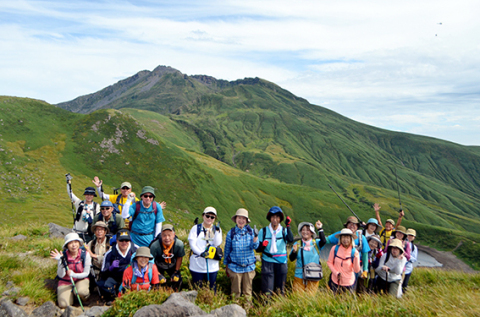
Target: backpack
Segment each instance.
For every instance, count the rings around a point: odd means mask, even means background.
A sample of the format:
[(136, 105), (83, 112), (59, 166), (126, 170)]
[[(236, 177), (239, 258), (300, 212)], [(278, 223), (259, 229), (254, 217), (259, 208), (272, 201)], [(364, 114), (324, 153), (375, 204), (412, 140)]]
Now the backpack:
[[(86, 251), (84, 247), (85, 246), (81, 246), (79, 250), (80, 250), (80, 259), (83, 267), (85, 268), (85, 261), (87, 252)], [(68, 262), (67, 251), (68, 250), (64, 250), (62, 253), (62, 255), (66, 262), (68, 267), (68, 264), (72, 264)], [(70, 279), (62, 278), (58, 277), (58, 275), (57, 274), (58, 279), (69, 282), (71, 282)], [(77, 264), (79, 263), (77, 262), (73, 262), (73, 264)]]
[[(261, 252), (268, 257), (272, 257), (272, 253), (271, 255), (268, 251), (265, 251), (265, 246), (264, 248), (260, 242), (258, 249), (257, 247), (256, 251), (257, 249), (257, 252)], [(287, 228), (282, 228), (285, 230), (282, 230), (282, 238), (287, 244), (286, 232)], [(265, 227), (263, 231), (263, 237), (262, 241), (264, 241), (268, 238), (266, 238), (266, 234), (268, 227)], [(269, 239), (271, 239), (270, 237)]]
[[(148, 277), (150, 286), (148, 290), (149, 292), (151, 288), (151, 285), (152, 280), (154, 259), (148, 261)], [(126, 269), (129, 267), (132, 267), (132, 273), (133, 273), (133, 259), (135, 258), (136, 252), (136, 250), (131, 256), (130, 264)], [(132, 274), (132, 277), (129, 287), (131, 287), (131, 285), (136, 284), (137, 277), (135, 274)], [(123, 288), (123, 284), (122, 282), (119, 288), (119, 292), (122, 292)], [(147, 283), (143, 282), (145, 283), (139, 283), (137, 284), (141, 285), (147, 284)], [(138, 285), (137, 286), (137, 291), (138, 289)]]
[[(202, 224), (197, 224), (197, 239), (198, 237), (201, 232), (203, 227)], [(215, 225), (214, 224), (213, 229), (214, 232), (218, 230), (219, 231), (220, 231), (220, 227), (219, 227)]]
[[(106, 222), (109, 227), (110, 231), (111, 234), (115, 233), (119, 230), (118, 229), (116, 218), (117, 212), (116, 214), (115, 210), (113, 211), (112, 212), (111, 217), (113, 217), (113, 225), (110, 227), (108, 222)], [(102, 213), (99, 213), (98, 221), (104, 221), (104, 218)]]
[(334, 254), (334, 258), (333, 262), (334, 262), (336, 257), (341, 258), (339, 259), (345, 260), (349, 258), (351, 259), (353, 265), (354, 260), (355, 250), (357, 249), (353, 248), (352, 247), (351, 255), (352, 256), (348, 257), (345, 259), (338, 256), (337, 257), (337, 253), (339, 249), (340, 245), (336, 245), (335, 248)]
[[(231, 237), (231, 240), (233, 240), (236, 234), (236, 231), (234, 226), (233, 228), (231, 228), (229, 232)], [(246, 225), (247, 234), (249, 234), (253, 236), (254, 235), (253, 230), (249, 225)]]
[[(84, 209), (85, 204), (86, 203), (82, 200), (79, 204), (76, 215), (75, 220), (78, 221), (80, 220), (80, 217)], [(97, 204), (94, 200), (93, 203), (93, 214), (92, 219), (96, 216), (97, 206)]]
[[(109, 250), (111, 246), (110, 243), (110, 236), (107, 235), (105, 236), (106, 240), (106, 244), (105, 253)], [(96, 236), (92, 241), (92, 245), (91, 252), (95, 254), (95, 247), (97, 239)]]
[[(132, 231), (132, 225), (134, 221), (138, 216), (140, 212), (141, 206), (140, 202), (136, 202), (135, 214), (133, 215), (132, 219), (129, 223), (129, 231)], [(156, 218), (157, 212), (157, 204), (154, 200), (152, 203), (152, 208), (153, 210), (149, 212), (144, 212), (147, 213), (154, 213), (154, 214)]]
[(120, 201), (122, 197), (122, 195), (117, 195), (116, 201), (113, 205), (114, 207), (114, 212), (118, 213), (120, 214), (121, 212), (119, 206), (121, 206), (123, 210), (123, 208), (124, 204), (121, 204)]

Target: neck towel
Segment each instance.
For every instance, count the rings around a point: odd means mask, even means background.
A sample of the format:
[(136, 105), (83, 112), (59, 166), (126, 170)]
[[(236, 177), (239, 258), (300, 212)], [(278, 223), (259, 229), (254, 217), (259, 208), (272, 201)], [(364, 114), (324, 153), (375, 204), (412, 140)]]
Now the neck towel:
[(276, 239), (276, 235), (282, 230), (282, 226), (280, 225), (279, 224), (276, 230), (273, 230), (272, 226), (273, 225), (269, 224), (269, 229), (272, 235), (272, 244), (270, 249), (270, 253), (273, 254), (278, 252), (277, 248)]

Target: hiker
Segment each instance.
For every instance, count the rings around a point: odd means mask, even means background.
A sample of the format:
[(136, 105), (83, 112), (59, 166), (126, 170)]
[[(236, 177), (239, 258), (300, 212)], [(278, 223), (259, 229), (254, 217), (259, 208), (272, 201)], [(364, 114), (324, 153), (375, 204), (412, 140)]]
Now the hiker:
[[(150, 246), (150, 251), (155, 260), (156, 265), (159, 273), (159, 277), (160, 285), (163, 286), (169, 284), (175, 292), (180, 291), (182, 283), (181, 268), (182, 262), (185, 255), (185, 250), (183, 241), (177, 238), (173, 225), (169, 224), (162, 225), (162, 231), (158, 239), (154, 240)], [(170, 283), (167, 283), (167, 280), (165, 276), (167, 273), (170, 278)]]
[(284, 214), (280, 207), (274, 205), (268, 212), (266, 218), (270, 222), (269, 226), (261, 229), (259, 233), (259, 246), (257, 251), (262, 253), (261, 282), (261, 289), (263, 293), (269, 296), (274, 292), (279, 291), (283, 296), (284, 294), (288, 268), (287, 261), (287, 244), (295, 241), (290, 226), (291, 220), (288, 216), (285, 222), (286, 228), (282, 227), (281, 223), (284, 219)]
[(94, 237), (90, 230), (91, 225), (95, 216), (100, 213), (100, 208), (99, 204), (93, 201), (94, 197), (98, 197), (97, 196), (93, 187), (89, 187), (85, 188), (84, 194), (84, 200), (79, 199), (71, 190), (71, 179), (67, 179), (67, 191), (76, 212), (73, 230), (79, 234), (87, 244)]
[(123, 274), (128, 265), (130, 264), (132, 255), (136, 252), (136, 248), (131, 241), (130, 233), (124, 229), (120, 229), (116, 235), (116, 243), (111, 247), (109, 251), (104, 254), (104, 260), (100, 277), (100, 279), (97, 284), (106, 300), (108, 305), (111, 305), (112, 301), (118, 293), (118, 289), (122, 282)]
[(146, 246), (148, 247), (153, 240), (162, 231), (162, 222), (165, 221), (161, 205), (155, 201), (155, 192), (153, 187), (149, 186), (144, 186), (140, 196), (142, 201), (134, 202), (133, 201), (135, 197), (135, 193), (130, 193), (126, 203), (122, 212), (122, 217), (126, 218), (130, 217), (129, 229), (131, 233), (132, 242), (138, 247)]
[(376, 275), (375, 270), (378, 266), (380, 259), (383, 254), (382, 245), (381, 240), (379, 235), (373, 235), (366, 238), (369, 244), (371, 251), (368, 252), (368, 273), (369, 271), (368, 278), (368, 289), (370, 292), (373, 288), (375, 283), (375, 279)]
[(349, 291), (353, 293), (355, 285), (355, 274), (361, 271), (360, 261), (360, 256), (358, 251), (355, 247), (355, 240), (357, 237), (353, 231), (347, 228), (344, 228), (334, 236), (339, 243), (331, 248), (327, 263), (331, 271), (330, 278), (328, 284), (331, 290), (336, 294), (339, 292)]
[(94, 217), (93, 224), (95, 224), (99, 221), (105, 222), (109, 229), (109, 234), (114, 235), (121, 229), (124, 227), (124, 220), (119, 213), (114, 213), (114, 207), (113, 203), (107, 200), (105, 200), (101, 203), (100, 208), (101, 212)]
[(415, 240), (416, 236), (416, 231), (413, 229), (408, 229), (406, 232), (408, 241), (407, 243), (409, 244), (411, 251), (410, 255), (410, 259), (408, 259), (406, 264), (405, 267), (405, 273), (402, 285), (402, 289), (403, 293), (405, 293), (407, 289), (410, 277), (412, 273), (413, 269), (413, 263), (417, 261), (418, 253), (418, 248), (414, 245), (413, 241)]
[(387, 241), (385, 249), (387, 249), (392, 240), (397, 239), (401, 241), (404, 252), (403, 256), (405, 256), (407, 261), (409, 261), (411, 256), (411, 248), (410, 244), (407, 239), (406, 227), (402, 226), (397, 226), (397, 228), (393, 232), (391, 236), (391, 239)]
[[(93, 182), (97, 188), (100, 197), (104, 200), (108, 200), (117, 206), (119, 214), (123, 212), (123, 208), (128, 199), (128, 195), (132, 192), (132, 186), (130, 182), (123, 182), (120, 187), (121, 194), (108, 195), (104, 193), (102, 187), (103, 181), (96, 176), (95, 175)], [(125, 228), (128, 229), (129, 225), (129, 221), (128, 217), (125, 221)], [(162, 210), (166, 208), (166, 202), (162, 201), (164, 202), (160, 203)], [(139, 199), (135, 197), (135, 202), (139, 202)]]
[[(217, 216), (217, 210), (213, 207), (206, 207), (203, 212), (203, 223), (192, 226), (188, 238), (189, 244), (192, 251), (189, 268), (192, 276), (192, 284), (195, 286), (200, 286), (204, 283), (208, 282), (210, 289), (214, 289), (215, 293), (217, 287), (216, 282), (217, 274), (219, 270), (219, 256), (216, 248), (222, 244), (222, 231), (220, 227), (214, 225), (214, 222)], [(210, 247), (214, 247), (215, 251), (213, 255), (210, 251)]]
[(224, 263), (226, 267), (226, 273), (231, 281), (231, 293), (237, 298), (243, 294), (250, 302), (252, 297), (252, 282), (255, 275), (256, 260), (254, 251), (259, 246), (258, 237), (258, 232), (256, 232), (248, 225), (251, 221), (248, 216), (248, 211), (243, 208), (239, 208), (231, 219), (237, 224), (227, 233), (226, 237), (224, 257)]
[[(50, 252), (51, 258), (58, 260), (57, 275), (59, 278), (57, 293), (58, 304), (60, 308), (65, 308), (73, 305), (74, 297), (73, 287), (75, 287), (82, 301), (85, 301), (90, 296), (89, 287), (89, 281), (88, 276), (90, 272), (91, 262), (91, 257), (86, 251), (80, 248), (84, 242), (76, 232), (66, 234), (62, 252), (60, 252), (56, 249)], [(75, 285), (72, 285), (72, 280), (72, 278)], [(67, 266), (69, 270), (65, 270)]]
[(374, 207), (375, 212), (377, 221), (378, 221), (378, 225), (383, 228), (379, 233), (382, 243), (382, 248), (385, 249), (386, 243), (390, 238), (393, 231), (396, 228), (401, 224), (403, 216), (404, 216), (404, 211), (400, 209), (399, 216), (396, 225), (393, 219), (387, 219), (384, 229), (379, 212), (381, 208), (381, 206), (377, 203), (375, 203), (373, 207)]
[(401, 283), (403, 269), (407, 260), (403, 255), (404, 251), (403, 246), (401, 241), (397, 239), (392, 239), (386, 252), (381, 257), (379, 265), (376, 269), (377, 276), (376, 285), (377, 292), (383, 291), (399, 298), (401, 297), (400, 281)]
[[(355, 282), (354, 289), (356, 289), (360, 292), (365, 292), (365, 281), (368, 277), (368, 253), (370, 249), (368, 242), (366, 238), (363, 234), (363, 230), (359, 230), (360, 224), (358, 219), (354, 216), (348, 216), (346, 224), (345, 222), (344, 227), (351, 230), (355, 235), (354, 247), (359, 251), (360, 257), (360, 264), (362, 268), (362, 272), (359, 277), (357, 273), (355, 276), (356, 277)], [(336, 232), (326, 238), (327, 243), (336, 244), (340, 243), (337, 237), (339, 232)]]
[(110, 237), (108, 236), (110, 232), (108, 227), (106, 223), (102, 221), (97, 221), (92, 227), (92, 231), (94, 232), (95, 238), (89, 242), (86, 248), (92, 259), (92, 274), (95, 279), (95, 283), (99, 277), (103, 263), (104, 258), (104, 254), (110, 249)]
[(303, 222), (298, 225), (298, 232), (301, 237), (301, 245), (299, 248), (299, 243), (295, 242), (288, 258), (292, 261), (297, 261), (296, 263), (295, 274), (293, 284), (293, 290), (297, 291), (301, 290), (315, 293), (318, 288), (319, 280), (308, 280), (308, 276), (304, 276), (304, 268), (307, 264), (314, 263), (316, 268), (321, 271), (321, 267), (319, 253), (325, 244), (326, 240), (322, 226), (324, 225), (318, 220), (316, 223), (316, 228), (318, 231), (318, 240), (313, 224), (307, 222)]
[(132, 263), (124, 270), (121, 289), (136, 291), (143, 290), (158, 289), (159, 283), (159, 273), (156, 266), (153, 262), (153, 258), (148, 247), (139, 247), (132, 259)]
[(363, 235), (367, 238), (374, 235), (379, 232), (381, 228), (379, 225), (378, 220), (374, 218), (370, 218), (367, 222), (363, 231)]

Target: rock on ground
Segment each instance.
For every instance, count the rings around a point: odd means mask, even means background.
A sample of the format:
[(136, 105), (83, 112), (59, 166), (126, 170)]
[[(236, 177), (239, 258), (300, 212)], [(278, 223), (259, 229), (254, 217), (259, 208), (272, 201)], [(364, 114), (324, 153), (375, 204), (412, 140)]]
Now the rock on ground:
[(13, 287), (9, 289), (5, 291), (4, 291), (2, 295), (7, 296), (13, 295), (17, 295), (20, 291), (21, 289), (18, 287)]
[(30, 316), (31, 317), (54, 317), (61, 316), (61, 310), (51, 301), (47, 301), (41, 306), (35, 309)]
[(24, 235), (20, 235), (22, 234), (18, 235), (14, 237), (10, 238), (13, 240), (18, 240), (16, 241), (25, 240), (28, 238)]
[(78, 316), (79, 317), (96, 317), (103, 316), (101, 315), (111, 307), (103, 306), (94, 306), (84, 312), (83, 314)]
[(30, 298), (28, 297), (20, 297), (16, 300), (16, 304), (20, 306), (25, 306), (30, 300)]
[(28, 315), (20, 308), (14, 304), (9, 300), (6, 300), (1, 303), (0, 308), (0, 316), (5, 317), (28, 317)]
[(195, 316), (203, 316), (207, 314), (197, 306), (190, 301), (194, 294), (184, 295), (180, 293), (174, 293), (161, 305), (151, 305), (143, 307), (135, 313), (134, 317), (144, 317), (159, 316), (172, 317)]
[(240, 306), (236, 304), (233, 304), (225, 306), (214, 310), (209, 313), (217, 317), (246, 317), (247, 315), (245, 310)]
[(83, 312), (81, 308), (71, 307), (73, 306), (68, 306), (65, 310), (61, 316), (62, 317), (77, 317), (83, 314)]
[(63, 239), (65, 235), (73, 231), (71, 230), (73, 229), (60, 226), (54, 223), (48, 223), (50, 235), (49, 233), (49, 237), (52, 238), (61, 238)]

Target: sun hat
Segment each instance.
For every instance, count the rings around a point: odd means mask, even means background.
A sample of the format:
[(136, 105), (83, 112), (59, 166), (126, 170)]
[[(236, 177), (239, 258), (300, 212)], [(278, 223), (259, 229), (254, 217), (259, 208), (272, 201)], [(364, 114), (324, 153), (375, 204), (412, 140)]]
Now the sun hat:
[(335, 235), (336, 238), (340, 240), (340, 236), (345, 235), (351, 235), (354, 240), (357, 239), (357, 235), (350, 230), (351, 229), (345, 228), (341, 230), (341, 231), (336, 234)]
[(150, 259), (151, 261), (153, 258), (153, 257), (150, 252), (150, 248), (148, 247), (139, 247), (136, 251), (136, 253), (134, 259), (136, 259), (138, 257), (146, 257)]
[(131, 241), (131, 239), (130, 234), (128, 230), (122, 229), (123, 230), (119, 230), (116, 235), (116, 240), (119, 241)]
[(397, 239), (391, 239), (389, 243), (389, 247), (387, 248), (391, 249), (392, 247), (396, 247), (401, 250), (402, 255), (404, 252), (403, 245), (401, 241)]
[(280, 222), (282, 222), (284, 220), (284, 216), (283, 212), (281, 208), (277, 206), (274, 206), (270, 208), (267, 214), (266, 219), (270, 221), (271, 216), (275, 214), (279, 214), (280, 218), (281, 218)]
[(120, 188), (127, 187), (130, 189), (132, 189), (132, 186), (130, 182), (123, 182), (120, 187)]
[(349, 223), (351, 223), (359, 225), (359, 223), (358, 219), (354, 216), (350, 216), (347, 218), (347, 222), (344, 225), (345, 228), (348, 224)]
[(142, 196), (147, 193), (151, 193), (154, 197), (155, 199), (155, 195), (154, 188), (150, 186), (147, 186), (143, 187), (140, 197), (141, 196)]
[(202, 215), (204, 214), (211, 213), (215, 214), (215, 216), (217, 216), (217, 212), (215, 208), (210, 206), (208, 207), (206, 207), (203, 212)]
[(370, 218), (370, 220), (369, 218), (366, 224), (366, 226), (367, 228), (369, 224), (374, 224), (376, 225), (376, 229), (373, 231), (377, 231), (379, 229), (379, 225), (378, 220), (374, 218)]
[(370, 240), (374, 240), (374, 241), (378, 242), (379, 246), (383, 245), (382, 244), (380, 236), (376, 235), (371, 235), (373, 236), (370, 236), (366, 238), (368, 243)]
[(83, 245), (84, 242), (76, 232), (71, 232), (66, 235), (64, 239), (65, 239), (65, 241), (63, 247), (65, 250), (67, 247), (68, 243), (72, 242), (73, 241), (79, 241), (80, 245)]
[(92, 196), (97, 197), (96, 192), (96, 190), (92, 187), (87, 187), (87, 189), (86, 187), (83, 195), (94, 195)]
[(162, 225), (162, 231), (169, 230), (175, 232), (174, 227), (173, 225), (169, 224), (166, 224)]
[(114, 206), (112, 202), (108, 200), (103, 200), (100, 206), (101, 207), (114, 207)]
[(398, 226), (392, 233), (393, 236), (395, 236), (397, 232), (399, 232), (403, 234), (404, 234), (404, 238), (405, 238), (407, 234), (406, 231), (407, 231), (405, 227), (403, 226)]
[(110, 232), (109, 228), (105, 222), (103, 221), (98, 221), (93, 225), (92, 225), (91, 229), (94, 234), (97, 227), (100, 227), (106, 229), (106, 234), (109, 234)]
[(316, 234), (314, 225), (312, 223), (306, 222), (301, 222), (298, 226), (298, 232), (300, 236), (302, 236), (301, 232), (304, 226), (308, 226), (309, 230), (311, 231), (313, 235), (313, 239), (317, 238), (316, 237)]
[(393, 219), (388, 219), (387, 218), (386, 223), (391, 223), (394, 227), (395, 225), (395, 223)]
[(247, 210), (243, 208), (239, 208), (236, 212), (236, 213), (232, 218), (231, 217), (232, 221), (236, 222), (236, 217), (238, 216), (242, 216), (246, 218), (247, 219), (247, 223), (250, 223), (251, 221), (248, 216), (248, 212)]
[(411, 235), (415, 237), (416, 237), (416, 230), (414, 229), (409, 228), (406, 233), (407, 235)]

